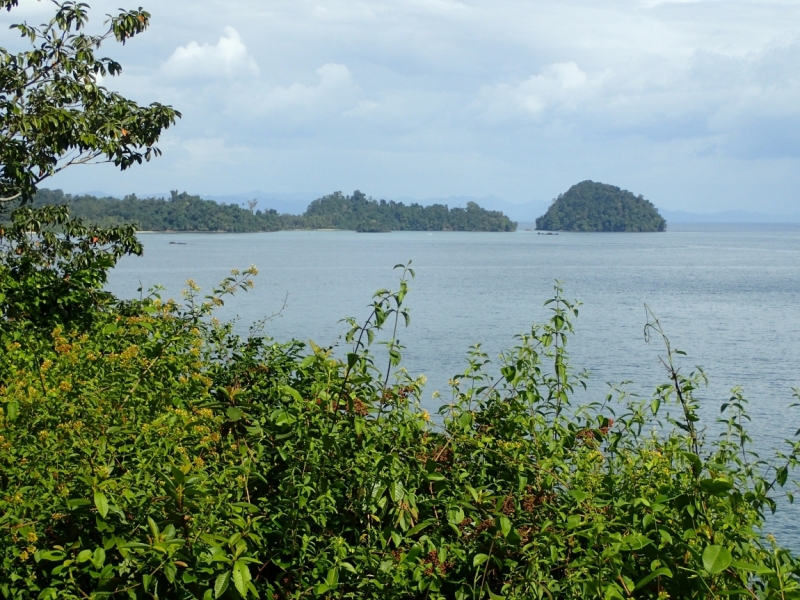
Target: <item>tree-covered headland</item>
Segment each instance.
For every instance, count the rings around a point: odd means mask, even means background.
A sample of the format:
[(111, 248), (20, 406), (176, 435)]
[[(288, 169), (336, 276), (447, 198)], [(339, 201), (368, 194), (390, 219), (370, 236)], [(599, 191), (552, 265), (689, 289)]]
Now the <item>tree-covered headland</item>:
[(515, 231), (516, 224), (500, 212), (486, 210), (471, 201), (466, 208), (438, 205), (424, 206), (369, 198), (357, 190), (350, 197), (337, 192), (313, 201), (303, 215), (282, 215), (273, 210), (251, 210), (235, 204), (222, 204), (185, 193), (172, 192), (169, 199), (154, 198), (140, 199), (132, 195), (120, 200), (113, 198), (99, 198), (87, 195), (69, 195), (57, 190), (42, 189), (37, 192), (34, 205), (67, 205), (72, 214), (91, 224), (108, 225), (131, 224), (144, 231), (211, 231), (244, 232), (273, 231), (292, 229), (335, 229), (365, 232), (412, 231), (483, 231), (500, 232)]
[[(614, 391), (592, 403), (576, 406), (573, 392), (586, 378), (572, 366), (568, 350), (578, 306), (556, 285), (545, 322), (532, 325), (494, 362), (476, 345), (451, 379), (436, 417), (422, 406), (425, 380), (402, 369), (402, 330), (409, 325), (408, 297), (415, 276), (410, 264), (398, 266), (395, 288), (379, 290), (357, 318), (348, 319), (343, 345), (333, 348), (295, 340), (278, 342), (256, 329), (244, 337), (213, 317), (215, 309), (252, 286), (257, 268), (236, 271), (207, 293), (190, 280), (180, 300), (164, 298), (157, 287), (135, 300), (119, 299), (105, 290), (106, 277), (121, 256), (143, 251), (131, 225), (86, 225), (64, 205), (29, 206), (49, 167), (78, 151), (102, 160), (147, 150), (166, 124), (145, 114), (98, 89), (84, 97), (102, 40), (126, 40), (145, 29), (150, 15), (142, 11), (112, 16), (106, 38), (83, 35), (86, 6), (63, 2), (50, 25), (26, 32), (33, 48), (20, 54), (0, 53), (0, 150), (4, 224), (0, 235), (0, 596), (11, 599), (324, 599), (439, 600), (799, 598), (800, 563), (767, 531), (784, 491), (793, 489), (800, 445), (792, 438), (774, 456), (758, 457), (750, 441), (746, 400), (737, 388), (720, 407), (719, 436), (705, 433), (697, 393), (704, 373), (679, 368), (681, 358), (651, 314), (645, 333), (663, 348), (665, 382), (645, 400)], [(86, 138), (82, 129), (67, 128), (54, 140), (43, 123), (52, 115), (89, 123), (109, 138)], [(118, 126), (135, 113), (150, 137), (127, 137)], [(73, 90), (69, 106), (59, 105), (50, 85)], [(6, 115), (21, 106), (16, 125)], [(14, 0), (0, 0), (0, 7), (14, 9)]]
[(641, 195), (637, 196), (626, 190), (610, 185), (586, 180), (573, 186), (566, 192), (555, 199), (545, 214), (536, 220), (537, 230), (562, 231), (646, 232), (656, 232), (665, 231), (666, 223), (652, 203), (644, 199)]

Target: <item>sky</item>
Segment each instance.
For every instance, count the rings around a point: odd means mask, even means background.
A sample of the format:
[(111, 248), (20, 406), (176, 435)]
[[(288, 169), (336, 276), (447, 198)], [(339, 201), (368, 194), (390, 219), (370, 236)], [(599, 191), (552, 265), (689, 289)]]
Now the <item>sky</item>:
[[(456, 196), (494, 196), (516, 203), (548, 201), (586, 178), (612, 184), (645, 196), (660, 208), (698, 212), (745, 210), (781, 215), (800, 214), (800, 0), (603, 0), (136, 0), (90, 0), (94, 27), (101, 27), (105, 13), (141, 5), (153, 15), (151, 29), (123, 46), (110, 42), (103, 51), (123, 64), (123, 74), (102, 83), (141, 103), (157, 101), (175, 106), (184, 117), (161, 138), (162, 157), (121, 175), (108, 165), (71, 168), (47, 184), (75, 193), (98, 189), (115, 194), (164, 192), (173, 189), (201, 194), (348, 192), (358, 189), (379, 198), (426, 198)], [(19, 8), (0, 15), (0, 24), (43, 22), (53, 14), (48, 1), (21, 0)], [(0, 27), (0, 46), (19, 48), (16, 35)]]

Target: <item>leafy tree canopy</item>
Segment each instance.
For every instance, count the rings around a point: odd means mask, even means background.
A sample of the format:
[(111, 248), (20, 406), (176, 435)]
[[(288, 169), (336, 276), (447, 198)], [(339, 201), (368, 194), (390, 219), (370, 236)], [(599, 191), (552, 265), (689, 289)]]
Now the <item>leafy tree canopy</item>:
[(350, 197), (337, 192), (313, 201), (303, 215), (278, 215), (275, 210), (255, 211), (252, 202), (249, 210), (236, 204), (221, 204), (185, 193), (172, 192), (170, 199), (138, 199), (134, 194), (123, 199), (65, 195), (59, 190), (41, 190), (36, 197), (36, 204), (53, 205), (68, 205), (73, 214), (93, 224), (104, 225), (133, 224), (142, 230), (159, 231), (215, 231), (238, 232), (272, 231), (290, 229), (335, 229), (376, 232), (412, 230), (423, 231), (514, 231), (516, 224), (500, 212), (485, 210), (472, 201), (464, 208), (449, 208), (444, 205), (423, 206), (369, 198), (357, 190)]
[(644, 199), (642, 195), (637, 196), (626, 190), (610, 185), (587, 180), (573, 186), (566, 192), (553, 201), (546, 214), (536, 220), (536, 228), (540, 230), (565, 231), (594, 231), (639, 232), (662, 231), (666, 230), (666, 223), (652, 203)]
[[(0, 210), (14, 200), (30, 201), (42, 181), (72, 165), (102, 162), (110, 162), (123, 170), (159, 154), (156, 144), (163, 130), (173, 124), (181, 114), (172, 108), (158, 103), (142, 106), (100, 85), (103, 77), (119, 75), (122, 66), (113, 59), (96, 55), (102, 44), (111, 38), (123, 43), (147, 29), (151, 15), (143, 10), (121, 11), (108, 18), (106, 30), (96, 36), (84, 32), (89, 17), (87, 4), (72, 1), (62, 2), (51, 0), (56, 8), (55, 17), (38, 27), (23, 23), (11, 26), (30, 42), (30, 49), (15, 53), (0, 47)], [(17, 4), (17, 0), (0, 0), (0, 7), (11, 11)]]

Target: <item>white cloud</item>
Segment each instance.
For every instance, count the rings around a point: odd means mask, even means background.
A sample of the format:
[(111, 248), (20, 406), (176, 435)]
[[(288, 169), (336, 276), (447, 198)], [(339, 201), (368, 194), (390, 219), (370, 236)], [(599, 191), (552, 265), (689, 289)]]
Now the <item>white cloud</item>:
[(523, 116), (540, 118), (547, 109), (559, 111), (576, 111), (581, 100), (598, 88), (603, 76), (590, 78), (588, 74), (579, 68), (574, 61), (551, 64), (543, 68), (539, 74), (513, 85), (504, 83), (482, 87), (476, 105), (484, 110), (487, 116), (492, 119), (503, 119)]
[[(102, 50), (122, 63), (125, 75), (102, 82), (143, 103), (158, 101), (173, 104), (185, 116), (170, 133), (197, 144), (166, 151), (164, 158), (138, 171), (150, 189), (150, 173), (164, 165), (165, 189), (182, 186), (168, 165), (179, 152), (186, 156), (185, 178), (197, 161), (196, 177), (216, 186), (243, 189), (280, 185), (285, 190), (308, 188), (308, 177), (316, 177), (315, 190), (363, 187), (361, 180), (379, 182), (368, 192), (423, 197), (440, 194), (500, 195), (509, 199), (551, 198), (579, 178), (607, 180), (657, 199), (683, 198), (689, 189), (698, 205), (728, 202), (723, 189), (745, 207), (753, 190), (778, 202), (797, 202), (800, 177), (800, 54), (800, 0), (471, 0), (208, 0), (151, 1), (153, 29), (122, 47), (109, 43)], [(18, 12), (0, 13), (0, 47), (19, 43), (6, 26), (32, 10), (47, 13), (46, 3), (24, 0)], [(224, 152), (251, 166), (233, 178), (230, 165), (201, 161), (207, 148), (209, 156)], [(103, 13), (116, 11), (117, 0), (92, 0), (93, 27), (100, 28)]]
[(217, 99), (225, 106), (225, 113), (229, 118), (239, 122), (247, 122), (258, 127), (257, 131), (251, 129), (262, 142), (265, 132), (284, 133), (303, 131), (319, 133), (322, 129), (337, 126), (342, 117), (351, 117), (370, 112), (377, 107), (376, 103), (365, 98), (362, 90), (354, 81), (351, 71), (344, 64), (328, 63), (316, 69), (316, 83), (295, 82), (286, 86), (262, 80), (249, 81), (239, 85), (236, 90), (228, 90)]
[(286, 87), (276, 86), (262, 90), (254, 99), (254, 109), (261, 114), (289, 110), (300, 110), (305, 111), (326, 108), (335, 109), (347, 104), (352, 104), (354, 97), (358, 92), (358, 88), (354, 85), (352, 75), (346, 65), (340, 64), (328, 63), (315, 70), (320, 80), (316, 85), (307, 85), (297, 82)]
[(170, 78), (175, 79), (232, 79), (247, 76), (256, 76), (259, 72), (259, 68), (255, 60), (249, 53), (238, 32), (232, 27), (225, 27), (223, 35), (215, 45), (204, 44), (200, 46), (195, 40), (184, 46), (179, 46), (162, 66), (162, 72)]

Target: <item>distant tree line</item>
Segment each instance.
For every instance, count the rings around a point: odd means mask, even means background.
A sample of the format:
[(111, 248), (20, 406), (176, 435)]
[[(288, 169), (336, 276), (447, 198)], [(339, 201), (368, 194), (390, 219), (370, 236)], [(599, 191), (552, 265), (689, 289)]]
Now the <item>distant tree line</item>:
[(414, 203), (409, 205), (398, 202), (367, 198), (362, 192), (355, 191), (352, 196), (345, 196), (339, 192), (323, 197), (312, 202), (303, 216), (305, 226), (311, 228), (328, 228), (364, 231), (514, 231), (517, 225), (501, 212), (486, 210), (474, 202), (469, 202), (466, 208), (449, 208), (445, 205), (437, 204), (426, 206)]
[(452, 208), (439, 204), (428, 206), (373, 199), (356, 190), (351, 197), (337, 192), (313, 201), (303, 215), (278, 214), (275, 210), (253, 210), (234, 204), (223, 204), (185, 193), (172, 192), (169, 198), (140, 198), (130, 195), (121, 200), (116, 198), (65, 194), (60, 190), (44, 190), (38, 192), (34, 201), (38, 205), (68, 205), (72, 215), (94, 225), (105, 226), (131, 224), (144, 231), (254, 232), (296, 229), (338, 229), (368, 232), (405, 231), (514, 231), (517, 225), (501, 212), (487, 210), (470, 201), (466, 208)]
[(540, 230), (561, 231), (649, 232), (666, 230), (666, 223), (652, 203), (646, 200), (640, 195), (636, 196), (630, 192), (611, 185), (590, 181), (585, 181), (573, 186), (566, 192), (555, 199), (546, 214), (536, 220), (536, 228)]

